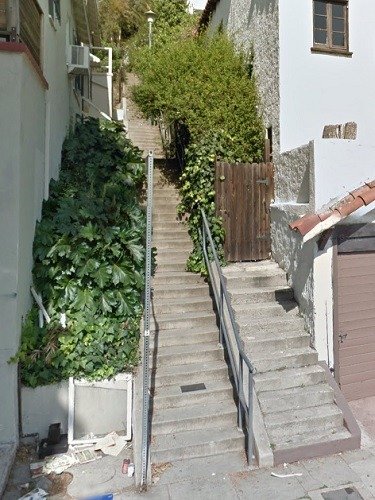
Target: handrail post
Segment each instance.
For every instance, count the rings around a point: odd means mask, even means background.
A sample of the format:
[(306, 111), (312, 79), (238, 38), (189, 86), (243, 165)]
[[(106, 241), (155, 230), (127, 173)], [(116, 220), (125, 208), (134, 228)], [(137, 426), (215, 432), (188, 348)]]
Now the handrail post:
[[(239, 371), (238, 390), (238, 394), (240, 400), (243, 393), (243, 360), (241, 354), (239, 354)], [(238, 428), (242, 430), (243, 428), (243, 415), (242, 406), (240, 403), (238, 406)]]
[(247, 450), (248, 464), (251, 465), (253, 457), (253, 440), (254, 442), (253, 435), (253, 373), (249, 370), (249, 376), (248, 399), (248, 443)]
[(150, 325), (151, 299), (151, 276), (152, 254), (152, 223), (153, 201), (153, 174), (154, 164), (153, 151), (150, 151), (146, 161), (147, 169), (147, 215), (146, 238), (146, 253), (145, 276), (144, 336), (143, 369), (143, 390), (142, 413), (142, 437), (141, 460), (141, 486), (147, 489), (147, 480), (149, 464), (149, 448), (150, 444), (149, 411), (150, 402), (149, 387), (149, 347)]
[(220, 294), (219, 313), (219, 341), (222, 346), (223, 344), (223, 328), (224, 316), (223, 297), (223, 288), (221, 280), (220, 281)]

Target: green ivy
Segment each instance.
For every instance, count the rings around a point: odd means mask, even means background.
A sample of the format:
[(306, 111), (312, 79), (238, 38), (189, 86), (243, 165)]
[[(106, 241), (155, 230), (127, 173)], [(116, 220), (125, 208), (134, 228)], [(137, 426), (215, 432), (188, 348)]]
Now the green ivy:
[[(138, 361), (139, 324), (142, 312), (141, 299), (143, 288), (145, 214), (138, 201), (144, 177), (140, 153), (125, 137), (121, 127), (117, 124), (90, 119), (77, 127), (64, 143), (60, 180), (51, 182), (49, 199), (44, 203), (41, 221), (37, 224), (34, 243), (34, 258), (33, 281), (51, 318), (51, 323), (39, 328), (37, 308), (33, 307), (24, 323), (20, 351), (14, 360), (20, 362), (22, 382), (32, 387), (62, 380), (70, 376), (91, 379), (102, 379), (133, 368)], [(61, 314), (66, 314), (66, 328), (61, 325)]]

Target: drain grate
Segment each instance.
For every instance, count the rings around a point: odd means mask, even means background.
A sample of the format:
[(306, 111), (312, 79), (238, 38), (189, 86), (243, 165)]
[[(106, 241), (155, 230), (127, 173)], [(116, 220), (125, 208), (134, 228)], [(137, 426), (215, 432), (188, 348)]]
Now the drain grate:
[(348, 487), (347, 487), (336, 490), (328, 491), (330, 492), (321, 493), (322, 497), (326, 500), (364, 500), (363, 498), (356, 489), (352, 486)]
[(204, 390), (206, 390), (206, 387), (204, 383), (196, 383), (198, 384), (194, 384), (181, 386), (180, 385), (182, 393), (199, 391)]

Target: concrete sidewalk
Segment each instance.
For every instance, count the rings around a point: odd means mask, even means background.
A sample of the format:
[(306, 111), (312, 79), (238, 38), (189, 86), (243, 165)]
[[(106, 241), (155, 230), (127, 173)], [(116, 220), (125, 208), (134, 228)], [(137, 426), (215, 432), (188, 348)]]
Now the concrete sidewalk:
[[(123, 459), (132, 455), (131, 449), (126, 449), (117, 457), (104, 457), (100, 460), (68, 469), (65, 475), (70, 477), (64, 494), (48, 497), (56, 500), (71, 499), (84, 499), (93, 494), (113, 493), (116, 500), (140, 500), (144, 499), (169, 500), (250, 500), (323, 500), (375, 500), (375, 441), (363, 429), (362, 449), (320, 459), (315, 459), (270, 469), (262, 469), (248, 470), (244, 456), (237, 453), (229, 453), (202, 459), (187, 460), (160, 465), (154, 469), (154, 485), (145, 493), (139, 494), (133, 485), (133, 480), (120, 472)], [(20, 495), (19, 485), (30, 480), (28, 462), (22, 462), (14, 466), (9, 483), (9, 488), (2, 498), (9, 500), (18, 499)], [(272, 473), (284, 475), (294, 474), (290, 477), (274, 477)]]
[[(131, 488), (114, 497), (118, 500), (127, 499), (135, 500), (142, 498), (162, 500), (232, 500), (236, 499), (247, 500), (295, 500), (300, 499), (323, 500), (366, 500), (375, 499), (375, 442), (363, 431), (363, 446), (361, 450), (348, 452), (325, 458), (305, 461), (270, 469), (246, 470), (244, 463), (232, 462), (229, 455), (225, 461), (217, 457), (216, 461), (193, 461), (172, 464), (160, 477), (157, 482), (147, 493), (137, 494)], [(291, 477), (273, 477), (272, 473), (284, 475), (297, 474)]]

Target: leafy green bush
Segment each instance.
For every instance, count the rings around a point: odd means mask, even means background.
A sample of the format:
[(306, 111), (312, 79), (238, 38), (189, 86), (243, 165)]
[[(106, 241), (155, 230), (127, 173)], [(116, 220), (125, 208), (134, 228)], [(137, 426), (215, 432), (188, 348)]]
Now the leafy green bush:
[[(34, 258), (33, 281), (51, 318), (51, 323), (40, 328), (38, 324), (38, 310), (33, 308), (24, 324), (20, 349), (16, 359), (20, 362), (23, 383), (33, 387), (61, 380), (71, 376), (79, 378), (98, 379), (110, 377), (121, 371), (130, 369), (138, 362), (139, 323), (142, 311), (141, 298), (143, 287), (145, 215), (139, 204), (139, 196), (144, 177), (139, 151), (125, 138), (119, 125), (90, 119), (77, 127), (75, 132), (65, 142), (60, 180), (51, 182), (50, 198), (44, 203), (41, 220), (37, 225), (34, 243)], [(66, 328), (61, 325), (61, 314), (66, 314)]]
[(141, 84), (134, 89), (134, 98), (140, 107), (147, 116), (158, 116), (162, 114), (168, 124), (178, 124), (187, 129), (190, 141), (186, 154), (186, 163), (182, 179), (180, 213), (189, 213), (189, 231), (194, 243), (194, 250), (189, 259), (187, 266), (190, 271), (200, 272), (204, 270), (198, 232), (201, 220), (199, 208), (204, 208), (209, 219), (213, 234), (220, 251), (224, 236), (221, 220), (215, 217), (214, 190), (214, 164), (217, 157), (230, 162), (253, 162), (262, 158), (263, 146), (263, 132), (262, 121), (257, 112), (258, 99), (255, 80), (249, 76), (250, 59), (236, 49), (233, 43), (225, 34), (193, 36), (191, 32), (180, 31), (178, 36), (171, 36), (169, 41), (151, 51), (144, 49), (138, 52), (134, 61), (135, 69), (141, 79)]

